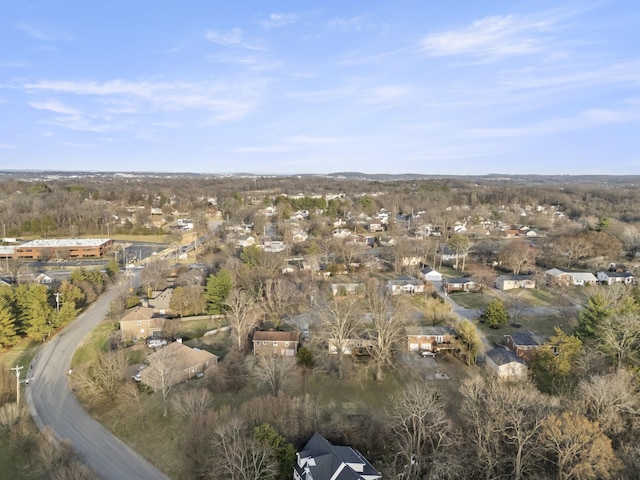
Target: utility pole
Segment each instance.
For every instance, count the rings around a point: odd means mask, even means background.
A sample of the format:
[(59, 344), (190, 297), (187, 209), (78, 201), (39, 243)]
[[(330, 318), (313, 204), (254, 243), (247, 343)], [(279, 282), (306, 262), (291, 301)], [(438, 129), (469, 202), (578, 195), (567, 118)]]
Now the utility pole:
[(54, 297), (55, 295), (56, 301), (56, 313), (59, 313), (60, 301), (60, 292), (55, 292)]
[(19, 365), (15, 365), (17, 366), (10, 369), (16, 371), (16, 403), (19, 407), (20, 401), (20, 372), (24, 367)]

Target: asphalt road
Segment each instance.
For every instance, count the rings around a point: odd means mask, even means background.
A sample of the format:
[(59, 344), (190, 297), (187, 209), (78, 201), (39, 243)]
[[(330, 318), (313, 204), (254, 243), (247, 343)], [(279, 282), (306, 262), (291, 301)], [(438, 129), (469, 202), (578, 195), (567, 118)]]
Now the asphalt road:
[(118, 293), (113, 289), (104, 294), (72, 323), (43, 346), (33, 361), (26, 376), (33, 378), (26, 389), (28, 402), (31, 413), (40, 429), (50, 427), (55, 433), (58, 440), (67, 439), (72, 443), (81, 460), (103, 480), (155, 480), (168, 478), (98, 423), (82, 408), (69, 388), (67, 377), (72, 356), (75, 350), (85, 336), (92, 331), (105, 316), (111, 301)]

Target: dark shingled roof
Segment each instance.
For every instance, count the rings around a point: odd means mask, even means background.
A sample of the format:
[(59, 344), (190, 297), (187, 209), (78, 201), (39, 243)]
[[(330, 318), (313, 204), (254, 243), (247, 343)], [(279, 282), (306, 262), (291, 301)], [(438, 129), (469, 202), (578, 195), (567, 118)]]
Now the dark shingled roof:
[(538, 346), (544, 343), (544, 339), (535, 333), (530, 331), (523, 331), (521, 332), (517, 332), (509, 335), (513, 341), (514, 345), (523, 346)]
[(288, 341), (299, 342), (299, 332), (270, 331), (254, 331), (253, 341)]
[[(318, 433), (315, 433), (312, 438), (308, 441), (303, 450), (298, 453), (298, 457), (302, 459), (313, 458), (315, 465), (307, 462), (307, 466), (314, 480), (361, 480), (365, 478), (381, 478), (381, 474), (356, 450), (347, 446), (337, 446), (332, 444)], [(362, 471), (356, 471), (350, 465), (354, 465), (362, 466)], [(297, 469), (301, 474), (303, 470), (296, 464)], [(306, 478), (303, 474), (301, 478)]]
[(498, 347), (493, 349), (486, 353), (486, 354), (495, 364), (499, 366), (514, 362), (525, 364), (525, 362), (519, 357), (509, 350), (501, 347)]

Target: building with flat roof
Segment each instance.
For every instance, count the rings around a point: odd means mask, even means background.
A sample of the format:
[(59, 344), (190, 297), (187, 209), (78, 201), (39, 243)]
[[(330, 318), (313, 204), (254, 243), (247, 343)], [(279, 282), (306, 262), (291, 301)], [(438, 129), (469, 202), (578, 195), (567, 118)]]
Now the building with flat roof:
[(3, 247), (0, 250), (0, 258), (37, 259), (45, 260), (52, 259), (83, 258), (103, 258), (111, 252), (113, 245), (113, 239), (105, 239), (98, 238), (94, 239), (45, 239), (33, 240), (14, 247)]

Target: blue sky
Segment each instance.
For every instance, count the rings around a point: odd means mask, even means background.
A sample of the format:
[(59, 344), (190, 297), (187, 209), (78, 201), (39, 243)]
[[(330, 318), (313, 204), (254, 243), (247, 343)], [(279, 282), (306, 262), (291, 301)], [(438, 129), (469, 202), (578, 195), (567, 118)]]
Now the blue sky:
[(640, 3), (635, 0), (589, 2), (455, 0), (436, 2), (422, 0), (293, 2), (192, 0), (184, 2), (150, 0), (102, 1), (0, 0), (0, 169), (36, 169), (284, 174), (359, 171), (372, 173), (476, 174), (499, 173), (574, 174), (640, 174)]

